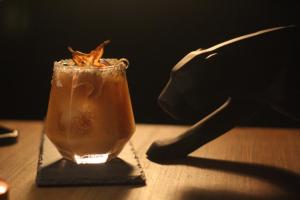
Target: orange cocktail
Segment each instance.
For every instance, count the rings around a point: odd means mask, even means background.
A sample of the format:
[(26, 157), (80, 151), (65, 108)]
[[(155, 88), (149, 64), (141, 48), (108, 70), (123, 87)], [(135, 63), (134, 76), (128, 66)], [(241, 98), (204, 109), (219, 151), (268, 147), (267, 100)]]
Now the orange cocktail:
[[(50, 97), (46, 121), (46, 133), (49, 138), (55, 145), (64, 158), (80, 163), (102, 163), (117, 156), (135, 131), (135, 124), (126, 77), (126, 70), (129, 62), (125, 59), (102, 59), (96, 56), (92, 58), (88, 58), (93, 51), (89, 54), (78, 54), (88, 57), (87, 61), (82, 58), (76, 59), (76, 53), (72, 49), (73, 59), (62, 60), (54, 63), (54, 67)], [(98, 59), (97, 61), (92, 59)]]

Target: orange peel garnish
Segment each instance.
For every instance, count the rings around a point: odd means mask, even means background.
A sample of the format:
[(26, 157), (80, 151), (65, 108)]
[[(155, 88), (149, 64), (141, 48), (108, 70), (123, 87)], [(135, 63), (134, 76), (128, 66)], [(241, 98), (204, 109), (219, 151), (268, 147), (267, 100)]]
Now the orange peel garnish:
[(106, 40), (89, 53), (88, 54), (80, 52), (81, 51), (75, 51), (70, 47), (68, 47), (68, 50), (72, 53), (73, 59), (73, 60), (76, 64), (77, 65), (82, 67), (85, 66), (92, 66), (103, 67), (107, 66), (102, 63), (100, 63), (100, 59), (102, 56), (104, 52), (104, 46), (111, 42), (108, 40)]

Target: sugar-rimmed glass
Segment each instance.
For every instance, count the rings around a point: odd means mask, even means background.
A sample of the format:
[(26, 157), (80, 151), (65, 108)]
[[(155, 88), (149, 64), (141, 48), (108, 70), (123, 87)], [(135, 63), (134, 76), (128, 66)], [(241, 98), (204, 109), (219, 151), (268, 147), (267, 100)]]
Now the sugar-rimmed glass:
[(128, 141), (135, 130), (135, 125), (126, 76), (126, 70), (129, 62), (125, 59), (105, 59), (104, 61), (111, 64), (105, 67), (81, 67), (73, 65), (71, 60), (64, 60), (54, 63), (53, 78), (52, 76), (51, 87), (45, 130), (46, 134), (64, 158), (74, 161), (78, 164), (87, 163), (104, 163), (117, 156)]

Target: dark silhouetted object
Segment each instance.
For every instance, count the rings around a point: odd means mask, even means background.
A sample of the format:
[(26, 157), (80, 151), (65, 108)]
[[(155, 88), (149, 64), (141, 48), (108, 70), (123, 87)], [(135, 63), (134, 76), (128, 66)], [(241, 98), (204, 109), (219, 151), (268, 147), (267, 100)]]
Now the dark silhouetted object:
[(298, 31), (297, 27), (291, 26), (285, 27), (277, 27), (256, 32), (229, 40), (207, 49), (202, 49), (191, 52), (176, 64), (172, 70), (170, 79), (166, 86), (159, 97), (159, 103), (164, 110), (175, 118), (188, 118), (192, 120), (202, 119), (186, 132), (175, 139), (160, 141), (153, 143), (147, 153), (150, 158), (158, 159), (162, 159), (185, 156), (246, 120), (256, 112), (267, 106), (271, 107), (294, 120), (300, 120), (300, 88), (299, 78), (294, 74), (296, 69), (299, 64), (296, 53), (298, 48), (297, 39)]

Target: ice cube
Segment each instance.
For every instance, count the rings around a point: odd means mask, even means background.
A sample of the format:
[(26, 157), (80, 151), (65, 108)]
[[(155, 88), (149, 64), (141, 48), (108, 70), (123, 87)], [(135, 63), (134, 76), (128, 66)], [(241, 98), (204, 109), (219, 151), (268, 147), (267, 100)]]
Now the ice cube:
[(74, 91), (78, 96), (83, 97), (87, 97), (91, 95), (95, 89), (95, 88), (92, 83), (88, 82), (79, 82), (81, 83), (74, 84), (73, 87)]
[(103, 85), (103, 81), (101, 76), (99, 76), (95, 73), (91, 73), (85, 72), (87, 73), (81, 73), (77, 79), (76, 82), (73, 82), (73, 88), (76, 96), (80, 98), (85, 97), (97, 97), (101, 95), (101, 93)]

